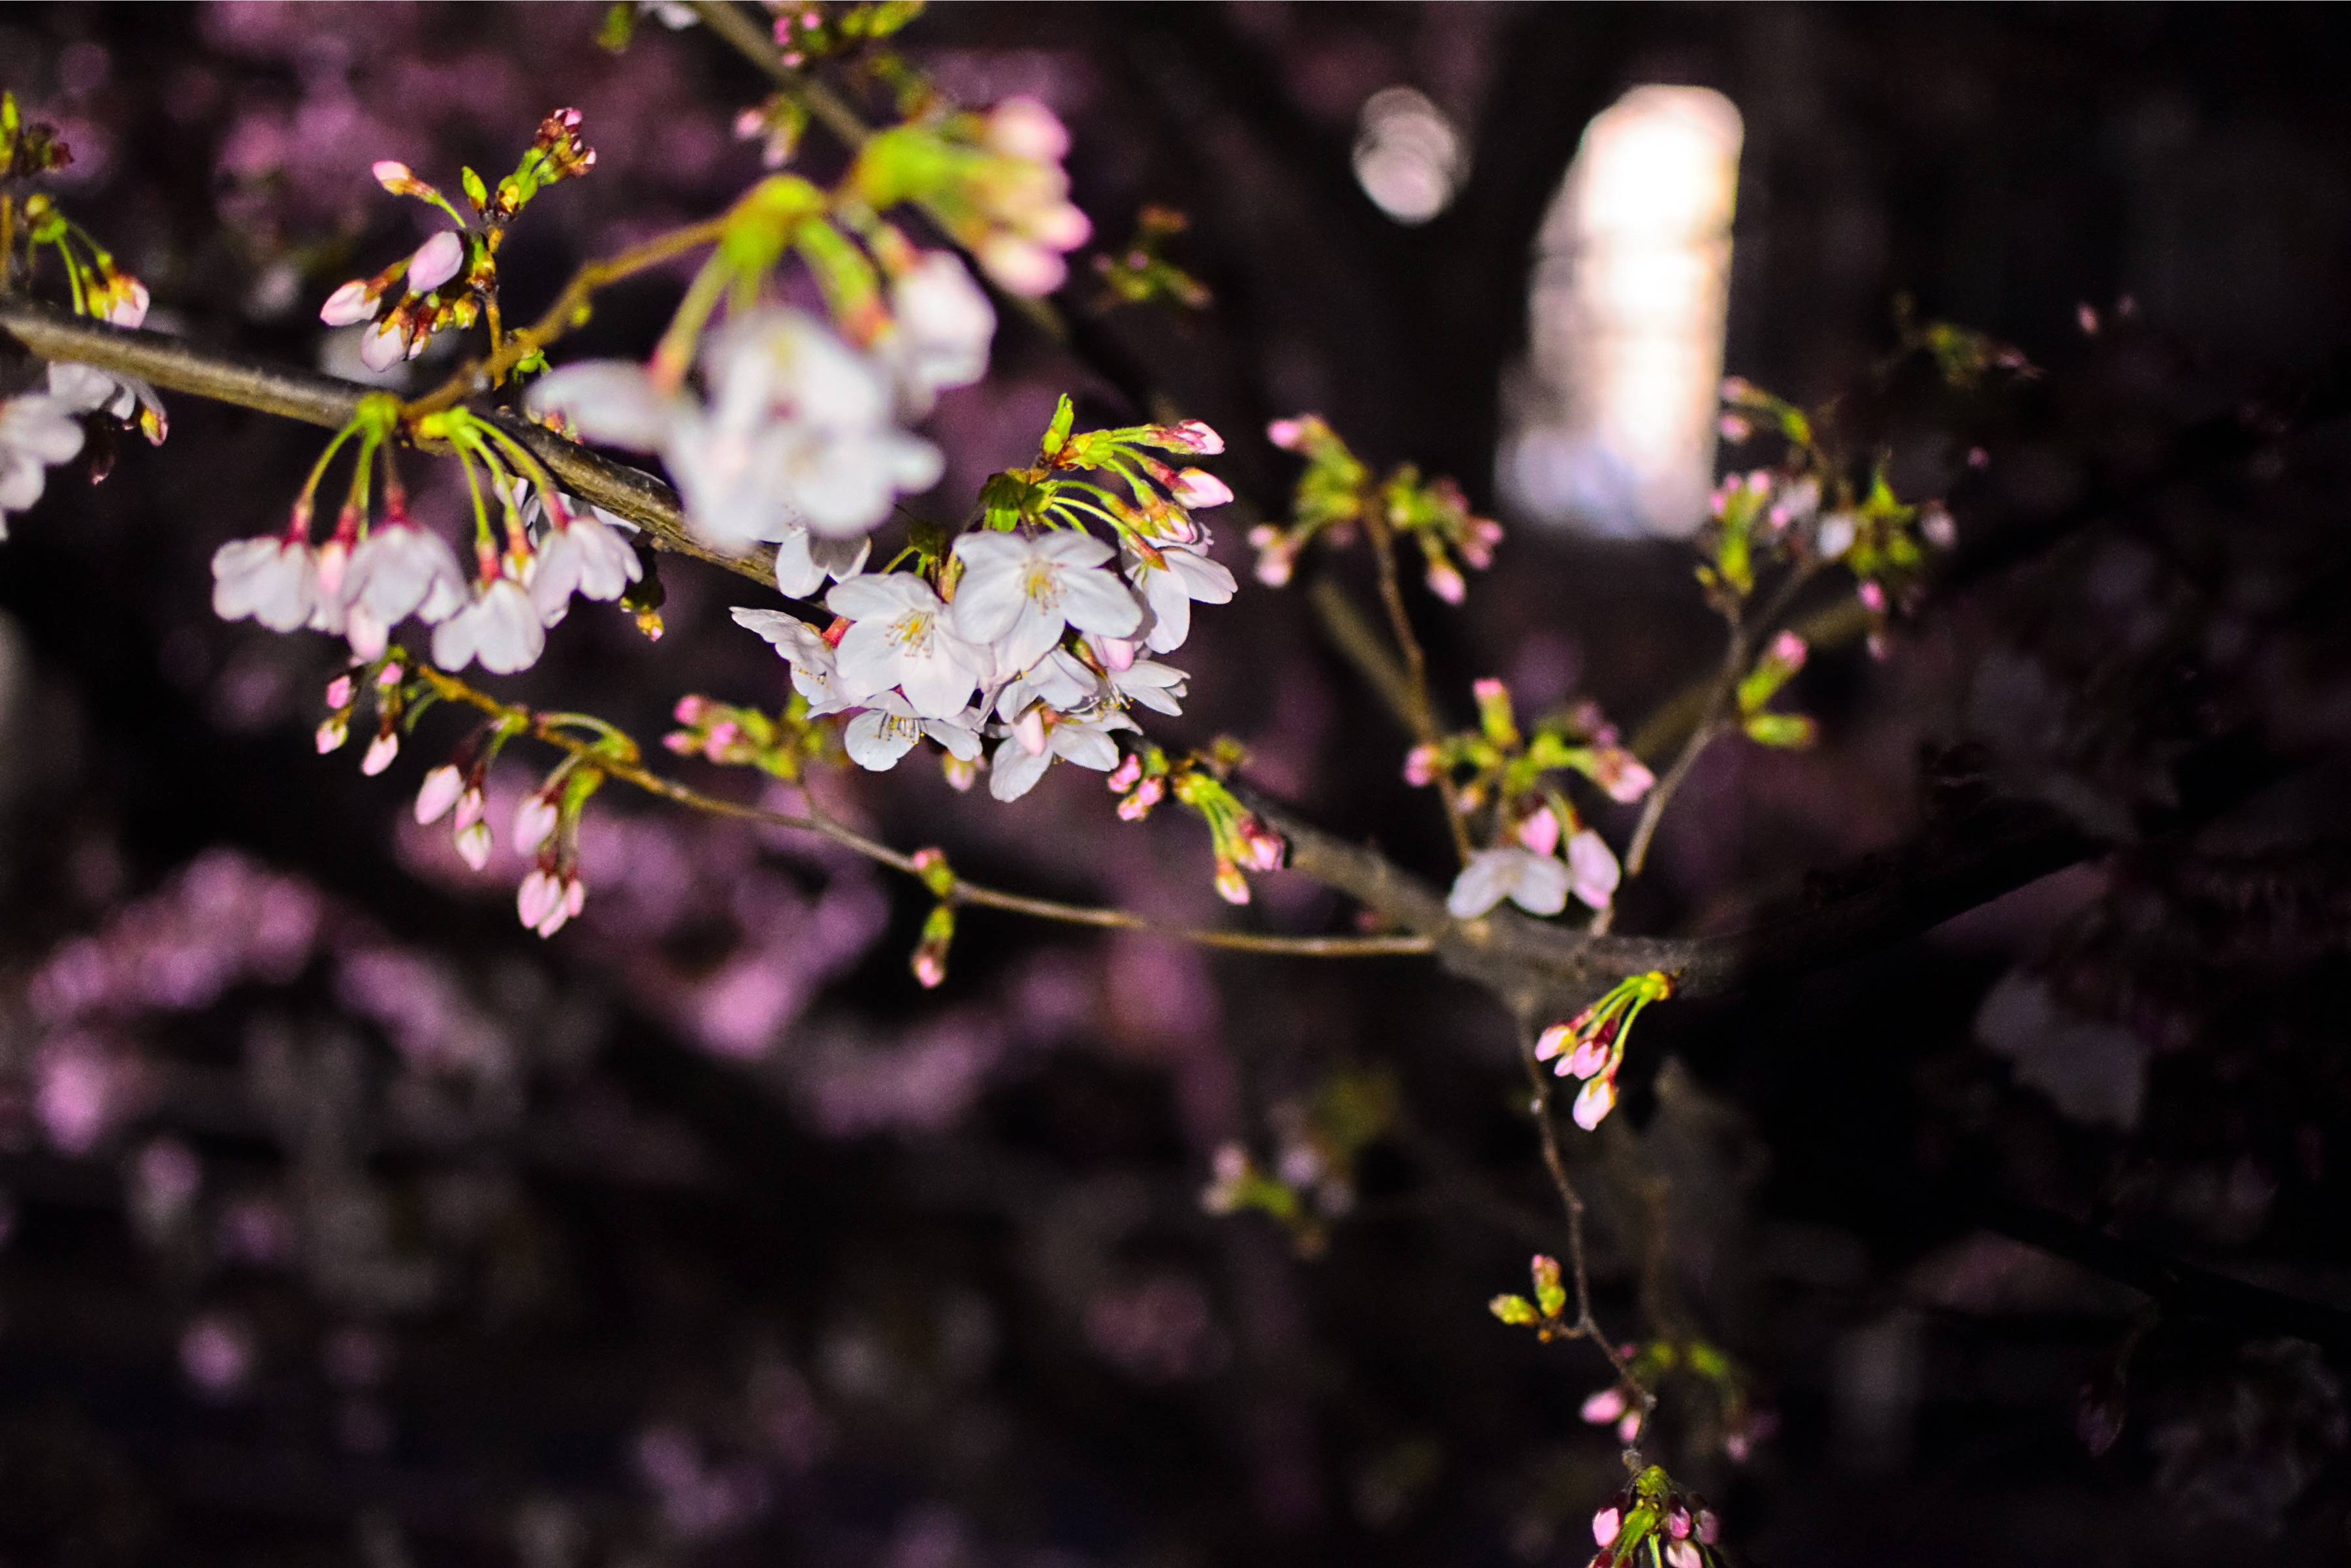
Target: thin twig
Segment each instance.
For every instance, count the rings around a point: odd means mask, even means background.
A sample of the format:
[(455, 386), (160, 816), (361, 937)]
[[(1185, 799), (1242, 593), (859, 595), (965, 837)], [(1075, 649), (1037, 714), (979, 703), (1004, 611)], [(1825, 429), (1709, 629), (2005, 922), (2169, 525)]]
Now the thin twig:
[(1557, 1134), (1552, 1109), (1552, 1079), (1535, 1055), (1537, 1034), (1532, 1022), (1522, 1015), (1519, 1021), (1520, 1056), (1531, 1088), (1531, 1110), (1539, 1133), (1544, 1163), (1566, 1213), (1571, 1272), (1576, 1317), (1566, 1332), (1570, 1337), (1589, 1339), (1601, 1352), (1638, 1403), (1644, 1426), (1657, 1404), (1656, 1395), (1637, 1378), (1627, 1358), (1598, 1323), (1593, 1311), (1583, 1228), (1586, 1205), (1567, 1172)]
[[(1407, 716), (1416, 744), (1432, 744), (1440, 737), (1428, 687), (1426, 657), (1410, 622), (1396, 566), (1392, 532), (1376, 505), (1366, 509), (1364, 521), (1375, 561), (1380, 597), (1403, 662), (1409, 706)], [(1453, 780), (1440, 772), (1437, 781), (1448, 828), (1459, 861), (1466, 865), (1474, 852)]]
[[(521, 719), (531, 736), (653, 796), (700, 812), (820, 835), (860, 855), (912, 877), (923, 874), (914, 858), (853, 831), (810, 802), (804, 815), (780, 812), (710, 795), (651, 771), (631, 757), (620, 756), (529, 709), (507, 704), (458, 678), (425, 664), (416, 670), (444, 700), (465, 704), (497, 719)], [(946, 896), (950, 903), (988, 907), (1071, 925), (1135, 931), (1197, 946), (1264, 954), (1326, 957), (1393, 956), (1428, 953), (1435, 943), (1419, 936), (1280, 936), (1173, 925), (1120, 909), (1069, 904), (1008, 893), (957, 878)]]

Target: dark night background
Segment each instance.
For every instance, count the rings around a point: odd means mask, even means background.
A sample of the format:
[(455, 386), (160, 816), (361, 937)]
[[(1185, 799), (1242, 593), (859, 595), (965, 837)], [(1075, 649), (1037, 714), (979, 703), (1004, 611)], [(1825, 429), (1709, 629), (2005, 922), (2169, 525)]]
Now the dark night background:
[[(916, 509), (954, 521), (986, 473), (1025, 459), (1059, 391), (1102, 422), (1132, 417), (1140, 376), (1232, 437), (1219, 469), (1258, 512), (1278, 510), (1294, 465), (1260, 438), (1267, 419), (1313, 408), (1376, 464), (1416, 460), (1490, 507), (1502, 382), (1524, 345), (1530, 246), (1586, 120), (1638, 82), (1714, 86), (1745, 116), (1726, 368), (1882, 437), (1905, 486), (1949, 497), (1960, 543), (1886, 652), (1823, 646), (1794, 688), (1823, 739), (1804, 754), (1719, 745), (1674, 806), (1620, 930), (1716, 933), (1993, 796), (2068, 813), (2102, 852), (1874, 956), (1643, 1020), (1623, 1112), (1571, 1148), (1593, 1195), (1602, 1316), (1625, 1337), (1698, 1332), (1730, 1349), (1777, 1429), (1735, 1463), (1673, 1383), (1654, 1453), (1722, 1509), (1734, 1552), (1757, 1564), (2335, 1563), (2346, 1553), (2351, 936), (2349, 409), (2351, 106), (2329, 7), (942, 6), (904, 35), (908, 55), (967, 102), (1034, 92), (1070, 122), (1074, 194), (1110, 242), (1151, 202), (1191, 215), (1175, 253), (1217, 296), (1204, 314), (1105, 306), (1082, 266), (1066, 293), (1091, 363), (1007, 320), (990, 376), (934, 416), (949, 478)], [(1559, 1243), (1502, 1013), (1420, 960), (1319, 966), (967, 915), (943, 991), (907, 977), (922, 900), (836, 853), (604, 791), (589, 817), (586, 915), (547, 943), (514, 924), (512, 854), (473, 877), (407, 805), (459, 727), (433, 720), (381, 779), (309, 744), (335, 650), (210, 615), (211, 551), (279, 525), (319, 433), (176, 397), (166, 446), (118, 442), (103, 484), (61, 470), (0, 556), (0, 1563), (724, 1564), (1578, 1563), (1617, 1449), (1576, 1413), (1605, 1366), (1492, 1322), (1482, 1303)], [(579, 105), (600, 165), (535, 208), (505, 255), (511, 315), (538, 308), (580, 259), (719, 209), (760, 171), (728, 126), (762, 84), (705, 34), (645, 25), (624, 57), (596, 48), (597, 6), (0, 6), (0, 80), (76, 148), (57, 195), (154, 289), (157, 319), (198, 340), (316, 366), (319, 300), (419, 238), (367, 164), (501, 169), (549, 109)], [(1455, 723), (1475, 676), (1507, 675), (1527, 708), (1591, 695), (1630, 732), (1718, 656), (1684, 546), (1583, 541), (1499, 513), (1512, 534), (1460, 612), (1412, 592)], [(1246, 585), (1183, 652), (1194, 695), (1172, 740), (1239, 736), (1263, 784), (1434, 878), (1447, 867), (1437, 815), (1396, 773), (1405, 738), (1322, 637), (1304, 595)], [(1217, 920), (1196, 825), (1121, 825), (1095, 779), (1064, 768), (1010, 808), (911, 767), (838, 793), (876, 832), (1004, 886)], [(659, 735), (680, 692), (780, 703), (783, 670), (725, 616), (753, 586), (673, 559), (665, 639), (583, 608), (508, 692)], [(1401, 1108), (1318, 1257), (1259, 1218), (1200, 1212), (1211, 1152), (1236, 1137), (1261, 1150), (1332, 1075), (1386, 1075)], [(1396, 83), (1422, 89), (1465, 131), (1472, 169), (1446, 214), (1406, 229), (1364, 198), (1348, 162), (1362, 101)], [(1897, 298), (2019, 345), (2043, 373), (1993, 395), (1878, 375)], [(622, 287), (567, 353), (643, 351), (678, 293), (674, 277)], [(1335, 897), (1283, 873), (1246, 920), (1343, 930)], [(2166, 1260), (2276, 1293), (2120, 1282)], [(413, 459), (425, 515), (452, 519), (455, 490)], [(743, 792), (746, 779), (662, 757), (694, 783)]]

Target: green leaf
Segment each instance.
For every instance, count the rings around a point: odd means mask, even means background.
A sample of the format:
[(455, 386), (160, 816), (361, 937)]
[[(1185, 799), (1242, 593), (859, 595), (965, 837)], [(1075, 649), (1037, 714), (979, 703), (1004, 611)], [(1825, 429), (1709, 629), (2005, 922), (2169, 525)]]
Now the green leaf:
[(1557, 1318), (1563, 1312), (1568, 1301), (1567, 1294), (1561, 1281), (1561, 1270), (1557, 1260), (1546, 1255), (1537, 1255), (1533, 1260), (1531, 1273), (1537, 1294), (1537, 1301), (1545, 1318)]
[(1779, 748), (1800, 749), (1811, 747), (1817, 739), (1817, 729), (1813, 720), (1807, 716), (1761, 712), (1750, 715), (1743, 720), (1743, 729), (1750, 738), (1761, 745)]
[(1518, 1294), (1505, 1293), (1495, 1296), (1488, 1304), (1489, 1312), (1503, 1323), (1514, 1326), (1532, 1326), (1541, 1320), (1534, 1305)]
[(606, 9), (595, 40), (600, 47), (615, 54), (626, 51), (632, 39), (636, 24), (636, 7), (632, 0), (617, 0)]

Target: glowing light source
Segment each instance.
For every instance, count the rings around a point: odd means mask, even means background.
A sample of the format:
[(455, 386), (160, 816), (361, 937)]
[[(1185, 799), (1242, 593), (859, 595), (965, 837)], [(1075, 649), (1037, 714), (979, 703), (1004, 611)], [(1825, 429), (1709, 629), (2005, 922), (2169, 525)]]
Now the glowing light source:
[(1468, 159), (1463, 139), (1447, 117), (1424, 95), (1407, 87), (1393, 87), (1373, 94), (1362, 107), (1353, 163), (1358, 181), (1370, 199), (1396, 222), (1413, 226), (1431, 220), (1450, 204), (1467, 173)]
[(1636, 88), (1593, 120), (1543, 225), (1531, 291), (1531, 361), (1509, 387), (1499, 480), (1506, 497), (1524, 515), (1598, 533), (1687, 535), (1703, 520), (1710, 482), (1742, 120), (1731, 101), (1708, 89), (1652, 85)]

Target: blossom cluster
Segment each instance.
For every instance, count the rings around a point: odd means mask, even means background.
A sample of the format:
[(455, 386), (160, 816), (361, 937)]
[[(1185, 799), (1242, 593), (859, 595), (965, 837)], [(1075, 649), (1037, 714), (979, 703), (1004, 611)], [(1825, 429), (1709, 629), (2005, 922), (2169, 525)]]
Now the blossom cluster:
[[(80, 364), (53, 363), (47, 367), (45, 388), (0, 399), (0, 539), (5, 539), (7, 516), (31, 508), (46, 488), (46, 470), (72, 461), (83, 450), (85, 414), (101, 413), (160, 444), (165, 438), (168, 419), (153, 388), (142, 381)], [(110, 252), (43, 192), (26, 195), (0, 228), (0, 277), (18, 271), (17, 246), (24, 249), (23, 272), (32, 275), (47, 255), (57, 260), (74, 312), (129, 329), (142, 326), (150, 307), (150, 292), (138, 278), (119, 266)], [(24, 120), (13, 94), (0, 92), (0, 179), (30, 179), (71, 164), (71, 151), (49, 125)]]
[(1272, 422), (1267, 434), (1275, 445), (1303, 456), (1308, 463), (1296, 486), (1290, 526), (1260, 525), (1249, 537), (1258, 554), (1256, 576), (1270, 587), (1288, 583), (1301, 554), (1318, 537), (1344, 545), (1359, 526), (1375, 526), (1415, 542), (1422, 552), (1426, 587), (1447, 603), (1459, 604), (1467, 592), (1461, 565), (1482, 570), (1490, 564), (1503, 533), (1498, 523), (1472, 513), (1460, 488), (1449, 477), (1425, 481), (1413, 465), (1399, 465), (1384, 481), (1374, 482), (1370, 470), (1319, 415), (1305, 414)]
[(496, 257), (504, 227), (541, 188), (592, 170), (597, 155), (577, 135), (582, 116), (577, 109), (561, 109), (546, 117), (514, 172), (504, 178), (493, 193), (470, 166), (462, 170), (462, 190), (475, 216), (470, 222), (445, 195), (396, 160), (378, 161), (371, 172), (386, 192), (423, 201), (451, 217), (459, 226), (434, 234), (413, 251), (371, 277), (345, 283), (330, 295), (319, 314), (327, 326), (369, 325), (360, 350), (362, 362), (378, 372), (422, 354), (437, 331), (471, 327), (486, 308), (495, 308), (497, 285)]
[(1068, 275), (1064, 255), (1086, 242), (1092, 232), (1086, 214), (1068, 199), (1069, 181), (1061, 164), (1071, 143), (1067, 131), (1049, 108), (1033, 98), (1013, 97), (983, 112), (956, 111), (887, 129), (866, 140), (850, 172), (849, 184), (876, 209), (913, 200), (971, 256), (1000, 287), (1017, 296), (1041, 297), (1058, 290)]
[[(229, 542), (214, 553), (214, 607), (225, 620), (250, 618), (279, 632), (308, 628), (344, 637), (360, 661), (381, 659), (394, 628), (412, 616), (433, 628), (432, 654), (437, 665), (454, 671), (476, 661), (493, 673), (514, 673), (535, 664), (544, 650), (546, 631), (564, 619), (574, 593), (602, 601), (620, 599), (643, 574), (629, 524), (563, 496), (525, 447), (494, 423), (455, 409), (429, 418), (427, 433), (449, 443), (465, 457), (476, 512), (475, 568), (470, 579), (449, 543), (412, 517), (392, 451), (402, 412), (394, 399), (367, 399), (354, 422), (332, 440), (295, 503), (282, 534)], [(317, 492), (329, 463), (345, 442), (359, 445), (346, 497), (324, 543), (311, 538)], [(495, 498), (503, 525), (493, 530), (488, 502)], [(381, 512), (372, 504), (378, 470), (381, 477)]]
[(1570, 1019), (1550, 1026), (1539, 1036), (1534, 1053), (1538, 1061), (1555, 1061), (1554, 1073), (1584, 1082), (1571, 1111), (1575, 1123), (1587, 1131), (1594, 1130), (1618, 1102), (1617, 1080), (1633, 1025), (1646, 1006), (1671, 997), (1675, 987), (1671, 977), (1662, 972), (1651, 971), (1624, 979)]
[(1891, 489), (1882, 454), (1857, 484), (1837, 458), (1818, 423), (1798, 407), (1738, 377), (1724, 382), (1722, 431), (1727, 440), (1744, 442), (1766, 428), (1780, 437), (1787, 451), (1780, 465), (1726, 475), (1710, 498), (1708, 520), (1698, 541), (1707, 559), (1697, 572), (1711, 601), (1728, 612), (1754, 591), (1757, 569), (1767, 560), (1807, 570), (1833, 563), (1852, 572), (1862, 601), (1881, 626), (1889, 608), (1889, 597), (1912, 584), (1925, 567), (1928, 549), (1948, 549), (1956, 543), (1956, 525), (1941, 503), (1906, 504)]
[(1719, 1517), (1698, 1497), (1677, 1485), (1662, 1469), (1650, 1465), (1630, 1479), (1611, 1503), (1594, 1513), (1592, 1531), (1598, 1549), (1586, 1568), (1625, 1568), (1633, 1563), (1646, 1568), (1715, 1568), (1725, 1560), (1718, 1545), (1721, 1531)]
[(1651, 772), (1619, 744), (1615, 733), (1589, 705), (1544, 718), (1528, 737), (1518, 727), (1510, 693), (1502, 682), (1487, 678), (1473, 685), (1480, 718), (1479, 728), (1422, 744), (1407, 754), (1404, 776), (1412, 785), (1445, 787), (1457, 811), (1491, 814), (1492, 846), (1473, 853), (1448, 894), (1448, 911), (1460, 920), (1479, 917), (1506, 899), (1532, 914), (1553, 916), (1565, 908), (1571, 894), (1593, 910), (1608, 908), (1623, 874), (1614, 852), (1596, 831), (1586, 824), (1552, 774), (1580, 774), (1620, 804), (1639, 800), (1656, 783)]
[[(951, 778), (963, 784), (991, 739), (989, 792), (1006, 801), (1026, 795), (1057, 758), (1107, 773), (1121, 766), (1117, 733), (1135, 729), (1131, 706), (1177, 714), (1187, 676), (1148, 655), (1173, 652), (1188, 635), (1193, 601), (1226, 602), (1237, 587), (1229, 572), (1207, 557), (1208, 533), (1192, 513), (1229, 501), (1230, 491), (1200, 468), (1174, 469), (1153, 453), (1213, 454), (1222, 442), (1198, 423), (1074, 434), (1072, 405), (1064, 398), (1034, 467), (995, 476), (983, 493), (983, 526), (934, 549), (917, 546), (913, 570), (866, 574), (851, 567), (824, 598), (834, 619), (822, 629), (784, 612), (737, 608), (735, 619), (767, 638), (791, 666), (794, 685), (812, 714), (849, 713), (843, 741), (851, 759), (870, 769), (891, 768), (926, 737), (948, 754)], [(1084, 471), (1106, 472), (1125, 494), (1076, 476)], [(1109, 524), (1116, 546), (1087, 530), (1087, 521)]]

